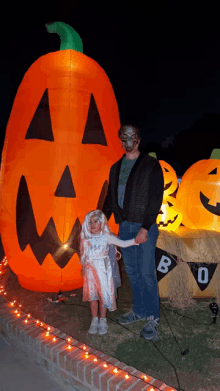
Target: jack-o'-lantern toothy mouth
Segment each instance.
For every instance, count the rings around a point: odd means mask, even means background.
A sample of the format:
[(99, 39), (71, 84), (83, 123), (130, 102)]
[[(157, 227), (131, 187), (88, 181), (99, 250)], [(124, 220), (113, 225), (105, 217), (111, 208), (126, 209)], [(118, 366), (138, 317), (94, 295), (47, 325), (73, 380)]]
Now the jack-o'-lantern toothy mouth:
[(58, 266), (62, 269), (65, 267), (75, 253), (79, 254), (79, 234), (81, 230), (81, 223), (77, 217), (69, 237), (65, 244), (69, 246), (66, 250), (63, 246), (65, 245), (59, 240), (53, 218), (50, 219), (44, 231), (41, 236), (38, 235), (35, 218), (27, 185), (24, 175), (22, 177), (19, 186), (17, 198), (16, 211), (16, 226), (19, 245), (23, 252), (28, 244), (29, 244), (39, 264), (42, 265), (47, 254), (50, 253)]
[(167, 183), (164, 188), (164, 192), (166, 190), (172, 185), (172, 181), (168, 183)]
[[(167, 222), (160, 221), (157, 225), (159, 226), (157, 227), (163, 226), (161, 227), (166, 227), (171, 224), (173, 224), (176, 220), (178, 216), (178, 214), (173, 218), (175, 219), (170, 220), (172, 219), (167, 220)], [(162, 210), (161, 212), (160, 210), (159, 214), (163, 214)]]
[(200, 191), (200, 199), (202, 204), (206, 210), (215, 215), (220, 216), (220, 202), (218, 202), (217, 201), (216, 206), (210, 205), (208, 204), (210, 200)]

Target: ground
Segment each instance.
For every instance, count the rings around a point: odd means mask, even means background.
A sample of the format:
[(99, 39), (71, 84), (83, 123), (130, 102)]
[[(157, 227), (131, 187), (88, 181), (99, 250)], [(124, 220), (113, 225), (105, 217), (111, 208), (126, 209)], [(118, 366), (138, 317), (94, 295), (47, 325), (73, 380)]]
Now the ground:
[[(49, 325), (56, 327), (79, 341), (116, 358), (123, 362), (176, 388), (180, 385), (180, 390), (189, 391), (220, 391), (220, 330), (218, 318), (216, 324), (212, 324), (212, 314), (209, 308), (209, 304), (215, 298), (201, 299), (196, 299), (196, 306), (183, 310), (173, 307), (167, 299), (160, 299), (160, 311), (159, 340), (152, 342), (139, 337), (139, 333), (146, 322), (144, 320), (130, 325), (126, 328), (117, 323), (117, 316), (127, 312), (131, 309), (131, 303), (132, 297), (130, 285), (125, 272), (122, 261), (119, 264), (122, 277), (122, 285), (118, 290), (118, 309), (113, 312), (108, 312), (108, 332), (105, 336), (91, 335), (87, 332), (91, 321), (91, 317), (88, 303), (82, 302), (82, 288), (69, 292), (65, 292), (66, 295), (72, 293), (76, 294), (64, 304), (49, 302), (48, 298), (55, 299), (56, 294), (29, 291), (21, 287), (15, 274), (11, 270), (5, 288), (8, 300), (16, 300), (23, 305), (21, 309)], [(188, 354), (184, 356), (180, 353), (186, 349), (190, 350)], [(176, 373), (179, 380), (178, 384)]]

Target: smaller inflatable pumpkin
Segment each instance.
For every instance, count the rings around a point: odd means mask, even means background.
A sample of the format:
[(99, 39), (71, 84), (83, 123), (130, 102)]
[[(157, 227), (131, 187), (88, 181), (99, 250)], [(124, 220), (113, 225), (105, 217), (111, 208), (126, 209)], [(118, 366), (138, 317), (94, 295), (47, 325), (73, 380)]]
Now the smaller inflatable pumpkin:
[(183, 214), (183, 219), (182, 221), (185, 226), (192, 229), (202, 229), (220, 231), (220, 149), (213, 149), (210, 159), (201, 160), (192, 165), (185, 173), (182, 178), (176, 197), (180, 209)]
[[(172, 166), (166, 162), (162, 160), (159, 160), (159, 162), (163, 171), (164, 181), (164, 191), (163, 198), (165, 198), (170, 195), (174, 193), (177, 188), (178, 184), (178, 181), (176, 173)], [(156, 153), (155, 152), (151, 152), (147, 154), (157, 159)]]

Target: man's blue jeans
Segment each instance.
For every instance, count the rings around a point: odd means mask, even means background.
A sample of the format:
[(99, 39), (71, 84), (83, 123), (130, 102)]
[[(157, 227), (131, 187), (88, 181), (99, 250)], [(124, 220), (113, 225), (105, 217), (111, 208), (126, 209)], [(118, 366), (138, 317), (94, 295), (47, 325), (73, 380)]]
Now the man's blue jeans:
[[(152, 315), (156, 318), (159, 318), (159, 297), (157, 281), (155, 270), (155, 251), (156, 243), (159, 233), (157, 225), (155, 222), (150, 228), (148, 232), (147, 241), (137, 246), (136, 245), (125, 248), (121, 248), (124, 263), (127, 275), (129, 279), (133, 294), (133, 312), (142, 317), (148, 317)], [(126, 240), (135, 238), (142, 225), (142, 224), (125, 221), (120, 224), (119, 233), (119, 238), (122, 240)]]

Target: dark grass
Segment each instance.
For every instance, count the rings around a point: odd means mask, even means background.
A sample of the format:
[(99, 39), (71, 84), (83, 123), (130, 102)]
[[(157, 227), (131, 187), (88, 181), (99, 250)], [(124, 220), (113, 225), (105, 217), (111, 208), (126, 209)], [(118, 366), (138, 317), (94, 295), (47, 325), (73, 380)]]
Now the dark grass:
[[(118, 291), (118, 307), (116, 311), (108, 313), (108, 333), (103, 336), (91, 335), (87, 333), (91, 320), (89, 303), (82, 303), (82, 288), (67, 293), (75, 293), (76, 297), (71, 297), (66, 304), (57, 304), (49, 302), (47, 298), (55, 298), (56, 294), (36, 292), (29, 291), (21, 287), (15, 274), (11, 271), (5, 288), (8, 300), (18, 300), (22, 305), (23, 310), (47, 324), (59, 329), (83, 343), (112, 356), (123, 362), (180, 390), (191, 391), (220, 391), (220, 327), (218, 317), (216, 324), (209, 325), (212, 321), (212, 314), (209, 308), (209, 304), (215, 298), (203, 299), (196, 299), (196, 307), (183, 310), (173, 307), (167, 299), (160, 299), (160, 312), (159, 339), (153, 342), (139, 337), (140, 332), (145, 323), (145, 320), (123, 327), (117, 323), (117, 315), (130, 311), (132, 297), (130, 285), (125, 273), (122, 262), (119, 262), (122, 275), (122, 285)], [(184, 356), (180, 353), (186, 349), (190, 350), (188, 354)]]

